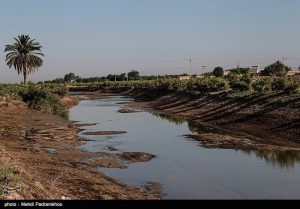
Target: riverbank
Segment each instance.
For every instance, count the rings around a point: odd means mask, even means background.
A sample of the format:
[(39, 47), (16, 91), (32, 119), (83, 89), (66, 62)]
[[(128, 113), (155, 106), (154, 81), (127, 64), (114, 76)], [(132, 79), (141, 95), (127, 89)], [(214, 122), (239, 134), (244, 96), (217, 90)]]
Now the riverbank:
[[(84, 127), (95, 124), (82, 124), (47, 113), (27, 108), (26, 104), (18, 100), (10, 99), (1, 103), (0, 139), (1, 165), (14, 166), (13, 174), (21, 180), (15, 185), (18, 190), (10, 195), (0, 197), (4, 199), (84, 199), (88, 200), (109, 199), (158, 199), (159, 195), (126, 185), (99, 172), (98, 167), (111, 168), (127, 168), (128, 164), (138, 162), (147, 162), (154, 156), (144, 153), (116, 153), (114, 147), (107, 147), (111, 152), (98, 152), (94, 153), (86, 152), (78, 148), (86, 139), (81, 138), (77, 135)], [(238, 95), (234, 97), (225, 93), (203, 96), (187, 95), (176, 93), (164, 94), (148, 97), (148, 91), (133, 90), (123, 91), (90, 92), (64, 98), (63, 102), (70, 107), (77, 104), (80, 98), (78, 96), (85, 96), (89, 99), (99, 99), (118, 94), (134, 97), (137, 101), (129, 104), (130, 110), (142, 109), (167, 118), (172, 121), (178, 122), (187, 119), (194, 135), (186, 135), (187, 139), (199, 141), (200, 145), (207, 148), (217, 148), (243, 150), (274, 151), (300, 151), (300, 146), (298, 142), (299, 134), (299, 96), (286, 94), (254, 95)], [(91, 134), (100, 135), (109, 133), (100, 132)], [(13, 184), (8, 188), (14, 188)], [(125, 114), (130, 114), (127, 110)]]
[[(162, 94), (155, 97), (152, 92), (137, 90), (122, 91), (122, 94), (134, 97), (138, 101), (130, 105), (131, 107), (141, 109), (170, 118), (177, 119), (186, 119), (197, 124), (198, 128), (195, 131), (199, 133), (185, 137), (199, 141), (203, 147), (210, 148), (218, 148), (244, 150), (265, 150), (288, 151), (300, 151), (300, 97), (298, 94), (292, 95), (283, 93), (231, 95), (225, 92), (212, 94), (204, 96), (199, 96), (177, 93)], [(149, 92), (153, 99), (147, 99)], [(205, 127), (209, 129), (210, 131), (205, 130)], [(215, 134), (210, 133), (215, 131)]]
[[(20, 101), (9, 101), (1, 103), (0, 114), (1, 118), (0, 123), (1, 130), (0, 135), (0, 161), (2, 166), (11, 166), (13, 169), (12, 174), (19, 179), (16, 185), (8, 185), (2, 190), (8, 190), (16, 187), (16, 191), (12, 192), (11, 194), (0, 196), (1, 199), (79, 199), (87, 200), (112, 199), (158, 199), (156, 195), (148, 193), (137, 188), (126, 185), (97, 171), (98, 166), (106, 167), (113, 166), (126, 167), (126, 163), (122, 162), (122, 158), (127, 161), (128, 155), (120, 156), (104, 153), (91, 153), (83, 151), (78, 148), (85, 139), (78, 137), (80, 125), (58, 116), (28, 108), (26, 104)], [(77, 104), (78, 100), (73, 97), (66, 97), (63, 101), (70, 106)], [(133, 160), (139, 161), (139, 159), (130, 159)], [(3, 187), (5, 182), (1, 182)]]

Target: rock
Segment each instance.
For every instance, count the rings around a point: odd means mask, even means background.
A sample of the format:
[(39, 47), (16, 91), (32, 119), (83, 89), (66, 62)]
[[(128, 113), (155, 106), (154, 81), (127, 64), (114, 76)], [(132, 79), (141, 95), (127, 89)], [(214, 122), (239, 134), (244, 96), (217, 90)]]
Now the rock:
[(139, 111), (128, 108), (123, 108), (125, 109), (121, 109), (117, 112), (122, 113), (134, 113), (139, 112)]
[(124, 134), (128, 132), (125, 131), (100, 131), (96, 132), (88, 132), (82, 133), (83, 135), (94, 136), (100, 136), (115, 135)]
[(121, 154), (121, 157), (125, 160), (129, 162), (147, 162), (153, 159), (156, 156), (147, 153), (135, 152), (125, 152)]

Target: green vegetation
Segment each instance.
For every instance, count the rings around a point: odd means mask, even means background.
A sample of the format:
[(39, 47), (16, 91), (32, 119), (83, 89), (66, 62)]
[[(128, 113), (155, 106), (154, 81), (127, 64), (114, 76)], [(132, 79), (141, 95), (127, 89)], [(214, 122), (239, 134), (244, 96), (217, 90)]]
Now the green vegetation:
[(252, 84), (254, 90), (261, 93), (265, 93), (273, 91), (274, 92), (281, 92), (283, 91), (287, 93), (293, 94), (298, 92), (300, 88), (300, 82), (291, 78), (285, 77), (270, 77), (266, 78), (263, 78), (258, 80)]
[(28, 107), (46, 112), (50, 112), (58, 115), (65, 116), (67, 115), (67, 110), (64, 104), (62, 103), (61, 98), (59, 94), (61, 93), (60, 90), (57, 94), (57, 89), (50, 89), (49, 87), (43, 86), (39, 86), (31, 85), (24, 91), (19, 94), (22, 98), (24, 102), (28, 103)]
[(42, 47), (37, 41), (36, 43), (34, 39), (32, 39), (27, 35), (20, 35), (22, 36), (18, 36), (18, 38), (14, 38), (15, 42), (14, 44), (5, 46), (5, 52), (7, 52), (6, 59), (7, 64), (10, 68), (14, 67), (16, 71), (17, 69), (18, 74), (22, 74), (24, 77), (24, 84), (27, 84), (27, 76), (35, 71), (40, 67), (43, 65), (43, 60), (39, 57), (37, 56), (45, 56), (41, 53), (41, 49)]
[(223, 79), (219, 78), (203, 78), (199, 79), (193, 79), (188, 82), (187, 89), (190, 91), (198, 92), (202, 94), (205, 94), (213, 92), (217, 92), (227, 90), (229, 89), (229, 86), (227, 81)]
[(279, 92), (285, 89), (286, 85), (288, 82), (286, 77), (274, 77), (272, 80), (272, 85), (271, 83), (272, 89), (273, 91), (278, 92)]
[(261, 70), (261, 75), (264, 76), (283, 76), (287, 75), (287, 73), (292, 69), (290, 68), (279, 61), (276, 62), (268, 66), (262, 71)]
[(172, 78), (168, 78), (155, 80), (124, 81), (108, 81), (93, 83), (78, 83), (70, 85), (70, 91), (82, 90), (93, 91), (103, 89), (108, 89), (127, 90), (131, 89), (152, 90), (159, 92), (157, 93), (179, 92), (197, 94), (205, 94), (222, 91), (235, 92), (257, 92), (261, 93), (274, 92), (278, 92), (297, 93), (300, 88), (300, 82), (287, 77), (263, 77), (255, 81), (247, 71), (236, 71), (225, 78), (208, 77), (200, 78), (193, 78), (189, 80), (181, 80)]
[(272, 79), (270, 78), (263, 78), (258, 80), (252, 84), (254, 90), (260, 93), (267, 92), (273, 91), (272, 90)]
[(140, 77), (139, 72), (134, 70), (128, 73), (128, 78), (132, 78), (135, 79)]
[(224, 69), (221, 67), (216, 67), (213, 72), (213, 75), (216, 77), (222, 77), (220, 78), (224, 77)]
[(242, 70), (238, 69), (229, 74), (228, 78), (229, 84), (232, 90), (237, 91), (242, 91), (240, 92), (246, 91), (250, 91), (251, 89), (251, 85), (252, 79), (250, 75), (248, 70)]
[(22, 85), (18, 85), (6, 84), (0, 84), (0, 96), (11, 95), (18, 95), (23, 91), (27, 88), (26, 87)]
[(73, 73), (68, 73), (70, 74), (66, 74), (64, 77), (64, 82), (71, 83), (69, 82), (74, 82), (76, 78), (75, 74)]
[(26, 86), (22, 85), (12, 85), (4, 84), (0, 86), (0, 96), (11, 95), (15, 96), (27, 103), (30, 108), (37, 109), (42, 111), (49, 112), (62, 116), (66, 116), (67, 112), (67, 108), (65, 106), (61, 101), (63, 97), (67, 95), (68, 89), (66, 85), (60, 84), (52, 84), (30, 85)]
[(0, 196), (3, 196), (5, 191), (5, 188), (13, 188), (17, 187), (17, 186), (21, 181), (16, 172), (16, 171), (12, 165), (0, 165)]
[(285, 92), (288, 93), (293, 94), (298, 92), (300, 88), (300, 83), (299, 81), (291, 80), (286, 84), (286, 85), (284, 89)]

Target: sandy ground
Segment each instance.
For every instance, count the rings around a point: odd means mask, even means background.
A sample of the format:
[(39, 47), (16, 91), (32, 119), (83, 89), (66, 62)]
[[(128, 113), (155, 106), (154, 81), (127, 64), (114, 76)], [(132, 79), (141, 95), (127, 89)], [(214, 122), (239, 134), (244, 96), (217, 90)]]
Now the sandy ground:
[[(76, 199), (97, 200), (102, 199), (106, 200), (113, 199), (157, 199), (158, 196), (149, 192), (133, 187), (124, 184), (101, 173), (96, 170), (98, 166), (105, 167), (115, 167), (126, 168), (128, 163), (151, 160), (152, 156), (145, 153), (88, 153), (77, 148), (85, 139), (79, 138), (77, 135), (80, 126), (58, 116), (28, 109), (23, 102), (1, 102), (0, 115), (0, 125), (1, 129), (0, 142), (0, 162), (3, 166), (9, 164), (15, 167), (16, 173), (21, 179), (21, 190), (9, 196), (0, 197), (0, 199)], [(76, 99), (72, 98), (65, 98), (68, 104), (73, 105), (77, 103)]]

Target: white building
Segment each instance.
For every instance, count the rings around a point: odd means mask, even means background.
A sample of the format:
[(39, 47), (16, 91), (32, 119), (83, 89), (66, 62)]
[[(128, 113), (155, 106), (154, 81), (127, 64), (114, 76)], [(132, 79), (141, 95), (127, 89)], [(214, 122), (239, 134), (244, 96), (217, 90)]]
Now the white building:
[(252, 74), (258, 74), (263, 70), (258, 66), (251, 66), (249, 69), (249, 73)]

